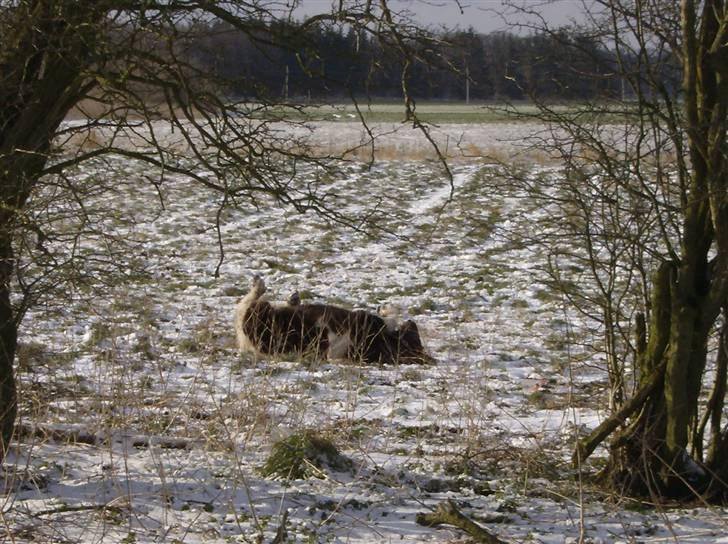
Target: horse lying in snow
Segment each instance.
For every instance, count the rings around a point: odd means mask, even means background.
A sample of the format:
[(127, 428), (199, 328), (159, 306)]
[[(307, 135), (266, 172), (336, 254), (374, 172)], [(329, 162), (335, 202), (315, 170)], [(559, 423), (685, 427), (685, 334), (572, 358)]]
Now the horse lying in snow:
[(324, 304), (301, 304), (298, 295), (294, 294), (286, 305), (274, 305), (263, 298), (266, 288), (263, 279), (255, 275), (250, 291), (238, 302), (235, 312), (235, 327), (239, 350), (266, 354), (288, 354), (309, 355), (321, 360), (347, 359), (355, 362), (389, 364), (433, 363), (434, 359), (425, 352), (415, 321), (408, 320), (398, 325), (387, 321), (378, 315), (360, 310), (351, 311), (340, 307)]

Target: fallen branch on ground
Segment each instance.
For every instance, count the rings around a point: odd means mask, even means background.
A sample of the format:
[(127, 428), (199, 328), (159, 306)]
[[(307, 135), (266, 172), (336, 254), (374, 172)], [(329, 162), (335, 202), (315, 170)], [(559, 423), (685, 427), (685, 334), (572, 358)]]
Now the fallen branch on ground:
[(501, 540), (484, 528), (460, 512), (452, 500), (446, 500), (438, 505), (432, 513), (421, 513), (416, 515), (416, 521), (418, 524), (431, 527), (444, 524), (451, 525), (461, 529), (473, 537), (476, 541), (488, 544), (506, 544)]
[(165, 449), (191, 449), (194, 445), (194, 440), (190, 438), (165, 437), (156, 435), (126, 435), (122, 433), (114, 436), (104, 432), (92, 432), (81, 426), (55, 425), (34, 425), (22, 423), (17, 426), (17, 431), (21, 437), (36, 437), (42, 440), (52, 440), (56, 442), (95, 445), (104, 444), (110, 439), (128, 440), (134, 448), (142, 448), (153, 447)]

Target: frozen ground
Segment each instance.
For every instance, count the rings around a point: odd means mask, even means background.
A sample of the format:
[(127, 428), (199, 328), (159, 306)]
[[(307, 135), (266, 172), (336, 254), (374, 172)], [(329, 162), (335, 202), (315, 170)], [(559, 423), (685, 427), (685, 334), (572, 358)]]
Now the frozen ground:
[[(218, 278), (213, 275), (219, 256), (214, 224), (218, 198), (180, 180), (168, 180), (165, 210), (157, 209), (154, 192), (120, 187), (114, 199), (106, 201), (110, 217), (132, 217), (134, 221), (111, 221), (120, 234), (141, 244), (136, 258), (147, 271), (103, 291), (79, 290), (68, 304), (35, 308), (24, 321), (20, 363), (22, 436), (6, 459), (0, 540), (12, 542), (272, 542), (284, 526), (288, 542), (463, 542), (464, 534), (453, 528), (423, 528), (414, 519), (446, 499), (508, 542), (617, 542), (728, 542), (725, 509), (654, 510), (581, 486), (568, 461), (576, 429), (593, 427), (603, 414), (605, 377), (599, 358), (572, 345), (597, 343), (600, 339), (539, 284), (541, 254), (514, 242), (505, 233), (531, 228), (545, 212), (498, 183), (498, 170), (475, 162), (456, 163), (452, 202), (449, 183), (434, 163), (413, 160), (351, 166), (326, 187), (350, 216), (362, 215), (375, 204), (387, 232), (361, 234), (318, 218), (263, 205), (224, 211), (222, 218), (225, 260)], [(283, 301), (296, 288), (307, 298), (376, 310), (380, 306), (418, 321), (436, 366), (373, 367), (262, 359), (236, 353), (232, 331), (232, 308), (255, 273), (265, 276), (272, 297)], [(276, 440), (308, 428), (330, 438), (353, 463), (347, 471), (322, 470), (318, 477), (289, 481), (264, 478), (259, 471)], [(89, 176), (117, 170), (100, 164)]]

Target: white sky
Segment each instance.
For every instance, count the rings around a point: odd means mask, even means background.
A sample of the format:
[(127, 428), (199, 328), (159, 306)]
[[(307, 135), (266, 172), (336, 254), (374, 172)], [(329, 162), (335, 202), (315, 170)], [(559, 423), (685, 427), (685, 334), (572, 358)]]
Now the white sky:
[[(508, 26), (498, 14), (503, 8), (501, 0), (389, 0), (390, 7), (395, 10), (409, 10), (416, 20), (424, 25), (443, 26), (450, 28), (458, 27), (465, 29), (472, 27), (477, 31), (485, 33), (500, 30), (507, 30)], [(532, 6), (540, 12), (551, 27), (570, 23), (572, 18), (578, 18), (583, 4), (583, 0), (510, 0), (513, 4)], [(302, 15), (310, 15), (329, 10), (333, 0), (302, 0), (302, 5), (297, 11)]]

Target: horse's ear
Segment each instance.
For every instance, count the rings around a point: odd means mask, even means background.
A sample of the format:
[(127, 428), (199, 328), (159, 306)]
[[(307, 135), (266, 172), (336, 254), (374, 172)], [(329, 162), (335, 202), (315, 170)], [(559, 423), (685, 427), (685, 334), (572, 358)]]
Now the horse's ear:
[(416, 323), (412, 320), (407, 320), (401, 324), (398, 331), (399, 345), (399, 361), (407, 364), (411, 363), (422, 364), (434, 364), (435, 360), (425, 350)]
[(398, 336), (401, 343), (408, 349), (422, 350), (422, 343), (418, 329), (414, 321), (410, 320), (407, 320), (400, 325), (398, 332)]
[(266, 286), (264, 281), (261, 276), (257, 274), (253, 276), (251, 284), (251, 289), (257, 292), (259, 296), (266, 292)]
[(399, 328), (400, 333), (403, 334), (413, 332), (418, 334), (418, 329), (415, 322), (412, 320), (407, 320), (401, 324)]

